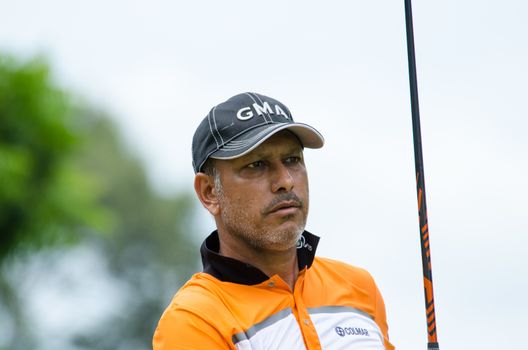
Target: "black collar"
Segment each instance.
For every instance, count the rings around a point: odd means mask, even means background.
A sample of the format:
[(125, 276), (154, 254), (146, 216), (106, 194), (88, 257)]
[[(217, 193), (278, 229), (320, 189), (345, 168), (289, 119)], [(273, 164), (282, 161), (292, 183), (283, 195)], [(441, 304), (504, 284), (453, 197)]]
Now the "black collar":
[[(238, 260), (220, 255), (219, 250), (220, 244), (217, 230), (214, 230), (203, 242), (200, 249), (203, 267), (203, 271), (213, 276), (222, 281), (248, 285), (252, 285), (261, 283), (270, 278), (260, 270), (251, 264), (242, 262)], [(299, 270), (311, 267), (315, 256), (315, 252), (320, 238), (304, 230), (302, 234), (297, 246), (297, 253)]]

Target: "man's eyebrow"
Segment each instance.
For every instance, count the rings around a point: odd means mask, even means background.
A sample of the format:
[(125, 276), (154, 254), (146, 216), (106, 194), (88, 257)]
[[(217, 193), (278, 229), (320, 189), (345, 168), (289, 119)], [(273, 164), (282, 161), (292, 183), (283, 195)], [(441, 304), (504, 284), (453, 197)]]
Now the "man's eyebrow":
[(303, 153), (303, 148), (300, 146), (293, 146), (284, 153), (304, 154)]

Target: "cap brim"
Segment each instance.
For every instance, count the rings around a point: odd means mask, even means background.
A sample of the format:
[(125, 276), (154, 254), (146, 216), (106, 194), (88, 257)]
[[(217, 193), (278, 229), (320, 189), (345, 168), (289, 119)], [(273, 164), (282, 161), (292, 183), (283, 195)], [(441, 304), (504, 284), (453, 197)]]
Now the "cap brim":
[(299, 123), (275, 123), (273, 124), (266, 124), (255, 128), (235, 138), (216, 151), (211, 154), (209, 158), (220, 159), (232, 159), (240, 157), (252, 151), (269, 138), (275, 134), (283, 130), (288, 130), (294, 133), (299, 139), (304, 147), (309, 148), (321, 148), (324, 144), (324, 138), (317, 130), (307, 124)]

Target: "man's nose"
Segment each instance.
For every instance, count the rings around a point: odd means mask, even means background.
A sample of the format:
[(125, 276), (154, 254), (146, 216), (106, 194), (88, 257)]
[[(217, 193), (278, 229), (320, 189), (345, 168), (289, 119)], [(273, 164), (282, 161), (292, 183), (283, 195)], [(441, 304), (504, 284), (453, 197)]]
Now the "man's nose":
[(294, 179), (288, 167), (281, 163), (275, 166), (274, 167), (274, 172), (272, 187), (272, 192), (287, 192), (291, 191), (294, 187)]

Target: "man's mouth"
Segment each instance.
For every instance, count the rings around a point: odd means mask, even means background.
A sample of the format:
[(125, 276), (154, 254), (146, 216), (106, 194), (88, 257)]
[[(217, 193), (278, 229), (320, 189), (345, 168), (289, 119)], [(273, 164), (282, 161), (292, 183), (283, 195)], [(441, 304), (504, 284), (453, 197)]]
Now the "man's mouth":
[(268, 212), (269, 213), (282, 213), (286, 214), (291, 212), (292, 213), (299, 209), (301, 207), (301, 203), (297, 201), (283, 201), (273, 206)]

